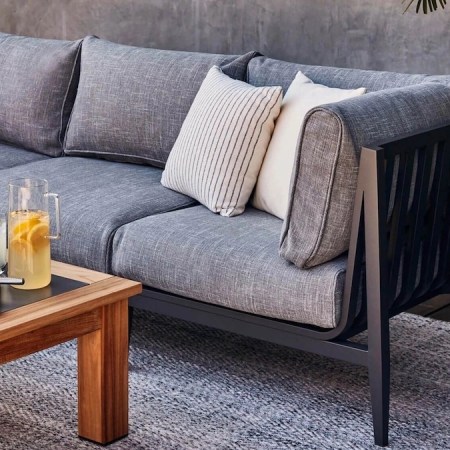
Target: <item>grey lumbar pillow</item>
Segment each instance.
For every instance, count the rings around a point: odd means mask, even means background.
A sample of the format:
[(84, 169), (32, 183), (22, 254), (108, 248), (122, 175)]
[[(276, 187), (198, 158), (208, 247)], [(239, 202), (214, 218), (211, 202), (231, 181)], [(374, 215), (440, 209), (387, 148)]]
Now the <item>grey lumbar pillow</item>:
[(274, 128), (274, 123), (280, 111), (282, 96), (282, 87), (254, 87), (244, 82), (231, 79), (221, 71), (220, 67), (214, 66), (209, 71), (198, 92), (181, 129), (180, 133), (170, 154), (161, 181), (164, 186), (193, 197), (212, 211), (225, 216), (233, 216), (242, 213), (253, 189)]

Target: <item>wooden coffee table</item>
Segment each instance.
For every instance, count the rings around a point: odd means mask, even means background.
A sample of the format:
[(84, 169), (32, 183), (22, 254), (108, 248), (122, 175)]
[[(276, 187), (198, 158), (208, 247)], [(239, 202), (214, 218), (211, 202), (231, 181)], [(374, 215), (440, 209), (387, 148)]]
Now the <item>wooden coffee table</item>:
[(78, 433), (80, 437), (102, 444), (107, 444), (128, 435), (128, 298), (138, 294), (143, 290), (140, 283), (62, 263), (52, 262), (52, 274), (87, 284), (83, 286), (24, 306), (0, 313), (0, 363), (5, 363), (64, 342), (78, 337)]

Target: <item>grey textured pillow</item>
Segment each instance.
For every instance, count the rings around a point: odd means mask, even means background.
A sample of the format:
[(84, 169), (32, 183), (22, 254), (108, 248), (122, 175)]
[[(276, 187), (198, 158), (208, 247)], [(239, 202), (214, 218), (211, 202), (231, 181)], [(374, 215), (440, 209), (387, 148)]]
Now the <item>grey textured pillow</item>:
[(82, 41), (74, 42), (23, 37), (5, 34), (0, 34), (0, 141), (18, 146), (51, 156), (58, 156), (62, 154), (62, 143), (75, 96), (78, 79), (77, 55)]
[(163, 167), (174, 144), (186, 116), (198, 90), (209, 69), (215, 65), (221, 66), (222, 71), (234, 79), (245, 80), (248, 61), (257, 54), (253, 52), (239, 57), (235, 56), (183, 52), (141, 48), (116, 44), (89, 36), (83, 42), (81, 56), (81, 70), (79, 88), (65, 143), (65, 153), (71, 155), (91, 155), (113, 160), (145, 163)]

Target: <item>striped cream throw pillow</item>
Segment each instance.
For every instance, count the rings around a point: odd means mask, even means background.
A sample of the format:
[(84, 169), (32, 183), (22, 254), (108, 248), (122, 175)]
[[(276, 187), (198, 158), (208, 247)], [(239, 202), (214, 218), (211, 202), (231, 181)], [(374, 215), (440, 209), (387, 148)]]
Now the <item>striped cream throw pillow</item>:
[(193, 197), (212, 211), (225, 216), (234, 216), (242, 213), (255, 185), (274, 127), (274, 123), (280, 111), (282, 96), (282, 87), (254, 87), (244, 82), (232, 79), (223, 73), (219, 67), (214, 66), (210, 69), (195, 98), (168, 159), (161, 182), (166, 187)]

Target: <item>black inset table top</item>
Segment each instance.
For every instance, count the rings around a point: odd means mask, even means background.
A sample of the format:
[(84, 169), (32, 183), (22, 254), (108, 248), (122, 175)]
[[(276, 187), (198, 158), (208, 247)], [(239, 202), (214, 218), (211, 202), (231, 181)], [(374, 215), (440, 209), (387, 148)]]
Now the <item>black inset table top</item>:
[(44, 288), (32, 290), (27, 290), (17, 289), (8, 285), (0, 285), (0, 313), (4, 312), (24, 306), (64, 293), (71, 291), (86, 285), (86, 283), (54, 275), (52, 275), (52, 279), (50, 285)]

